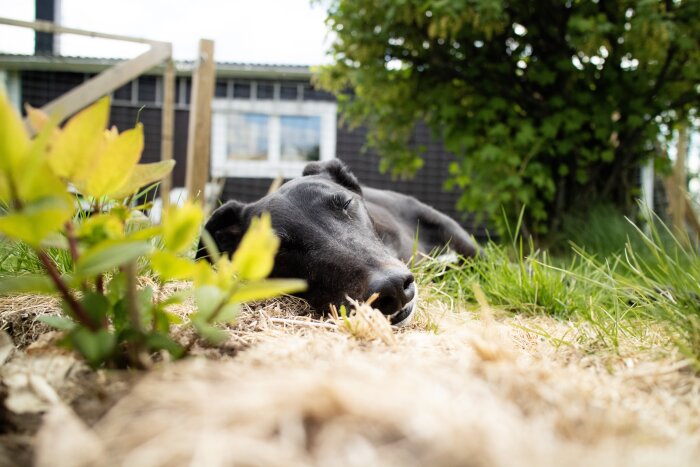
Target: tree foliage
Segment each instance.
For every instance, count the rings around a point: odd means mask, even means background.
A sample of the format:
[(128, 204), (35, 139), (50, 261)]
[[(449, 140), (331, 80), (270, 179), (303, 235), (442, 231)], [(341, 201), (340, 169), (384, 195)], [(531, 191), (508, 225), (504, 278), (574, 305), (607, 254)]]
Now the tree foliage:
[(331, 49), (334, 63), (321, 69), (320, 84), (338, 94), (344, 117), (354, 124), (366, 123), (369, 129), (368, 144), (379, 150), (383, 168), (397, 173), (413, 173), (421, 167), (420, 155), (407, 144), (416, 121), (425, 121), (458, 159), (451, 167), (448, 185), (462, 189), (459, 207), (467, 211), (487, 213), (496, 224), (503, 221), (502, 208), (513, 221), (525, 207), (525, 224), (534, 232), (544, 233), (556, 226), (563, 213), (598, 197), (629, 207), (636, 184), (636, 170), (642, 161), (659, 156), (656, 143), (662, 128), (671, 128), (700, 102), (700, 3), (696, 0), (526, 0), (515, 2), (492, 0), (330, 0), (327, 21), (335, 36)]

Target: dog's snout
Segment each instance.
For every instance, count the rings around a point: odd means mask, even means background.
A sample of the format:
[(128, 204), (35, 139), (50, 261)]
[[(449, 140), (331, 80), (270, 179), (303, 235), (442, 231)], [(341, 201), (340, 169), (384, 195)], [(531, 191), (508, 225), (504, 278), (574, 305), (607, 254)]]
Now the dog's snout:
[(390, 315), (400, 310), (415, 297), (414, 276), (406, 269), (390, 269), (376, 274), (370, 283), (369, 290), (369, 296), (375, 293), (380, 295), (372, 305), (375, 308), (379, 309), (383, 314)]

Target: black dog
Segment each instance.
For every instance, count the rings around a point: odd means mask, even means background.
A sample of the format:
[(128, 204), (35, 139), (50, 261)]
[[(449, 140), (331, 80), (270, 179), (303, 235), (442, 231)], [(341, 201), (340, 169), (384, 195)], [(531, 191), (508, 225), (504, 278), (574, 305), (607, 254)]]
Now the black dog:
[[(423, 254), (447, 246), (464, 257), (475, 257), (482, 251), (470, 237), (454, 220), (411, 197), (394, 192), (361, 187), (353, 174), (338, 159), (322, 163), (310, 163), (305, 168), (302, 177), (289, 181), (278, 190), (251, 204), (229, 201), (215, 211), (205, 226), (221, 252), (231, 253), (235, 251), (252, 218), (266, 211), (270, 213), (274, 230), (281, 240), (271, 277), (303, 278), (308, 282), (308, 291), (299, 295), (322, 313), (331, 304), (346, 303), (346, 296), (357, 299), (366, 299), (375, 292), (380, 296), (372, 305), (391, 318), (392, 325), (407, 324), (416, 308), (417, 289), (412, 275), (405, 264), (413, 255), (417, 232), (417, 250)], [(200, 242), (197, 258), (207, 256)]]

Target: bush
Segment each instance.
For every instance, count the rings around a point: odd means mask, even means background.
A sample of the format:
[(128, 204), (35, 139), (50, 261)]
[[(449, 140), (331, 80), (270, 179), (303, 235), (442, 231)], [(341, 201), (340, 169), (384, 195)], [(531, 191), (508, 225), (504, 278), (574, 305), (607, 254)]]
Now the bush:
[[(56, 120), (28, 107), (29, 120), (37, 135), (31, 140), (21, 119), (10, 105), (4, 92), (0, 91), (0, 201), (4, 207), (0, 215), (0, 233), (16, 242), (16, 248), (33, 251), (42, 268), (40, 273), (0, 278), (0, 293), (29, 293), (58, 294), (62, 299), (63, 316), (42, 316), (42, 321), (65, 332), (64, 344), (78, 351), (93, 367), (104, 365), (148, 367), (152, 352), (165, 350), (178, 359), (186, 350), (172, 339), (169, 329), (180, 320), (167, 308), (184, 300), (182, 293), (163, 298), (150, 287), (137, 288), (137, 274), (150, 270), (161, 283), (174, 280), (192, 280), (197, 311), (189, 316), (189, 322), (201, 336), (215, 344), (228, 335), (216, 325), (234, 320), (241, 303), (301, 290), (306, 286), (301, 280), (265, 279), (271, 270), (279, 241), (272, 230), (269, 214), (255, 220), (232, 258), (221, 256), (213, 249), (214, 264), (192, 260), (192, 247), (197, 238), (204, 216), (200, 207), (192, 203), (168, 209), (161, 225), (151, 225), (141, 212), (131, 206), (139, 187), (151, 184), (169, 174), (174, 164), (173, 160), (151, 164), (138, 164), (143, 147), (143, 129), (141, 124), (121, 133), (114, 128), (105, 131), (111, 102), (106, 97), (75, 115), (60, 129)], [(78, 207), (69, 185), (90, 203), (90, 216)], [(56, 257), (69, 258), (68, 264), (58, 268)]]

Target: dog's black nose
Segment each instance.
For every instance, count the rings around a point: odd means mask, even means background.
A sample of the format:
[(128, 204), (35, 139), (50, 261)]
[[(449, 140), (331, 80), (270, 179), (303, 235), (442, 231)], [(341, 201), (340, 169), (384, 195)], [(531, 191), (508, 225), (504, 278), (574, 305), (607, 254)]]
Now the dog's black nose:
[(390, 315), (395, 313), (400, 310), (409, 302), (413, 299), (415, 295), (414, 278), (410, 271), (403, 269), (389, 269), (375, 274), (369, 284), (369, 296), (375, 293), (379, 293), (379, 297), (372, 303), (373, 307), (380, 310), (383, 314)]

